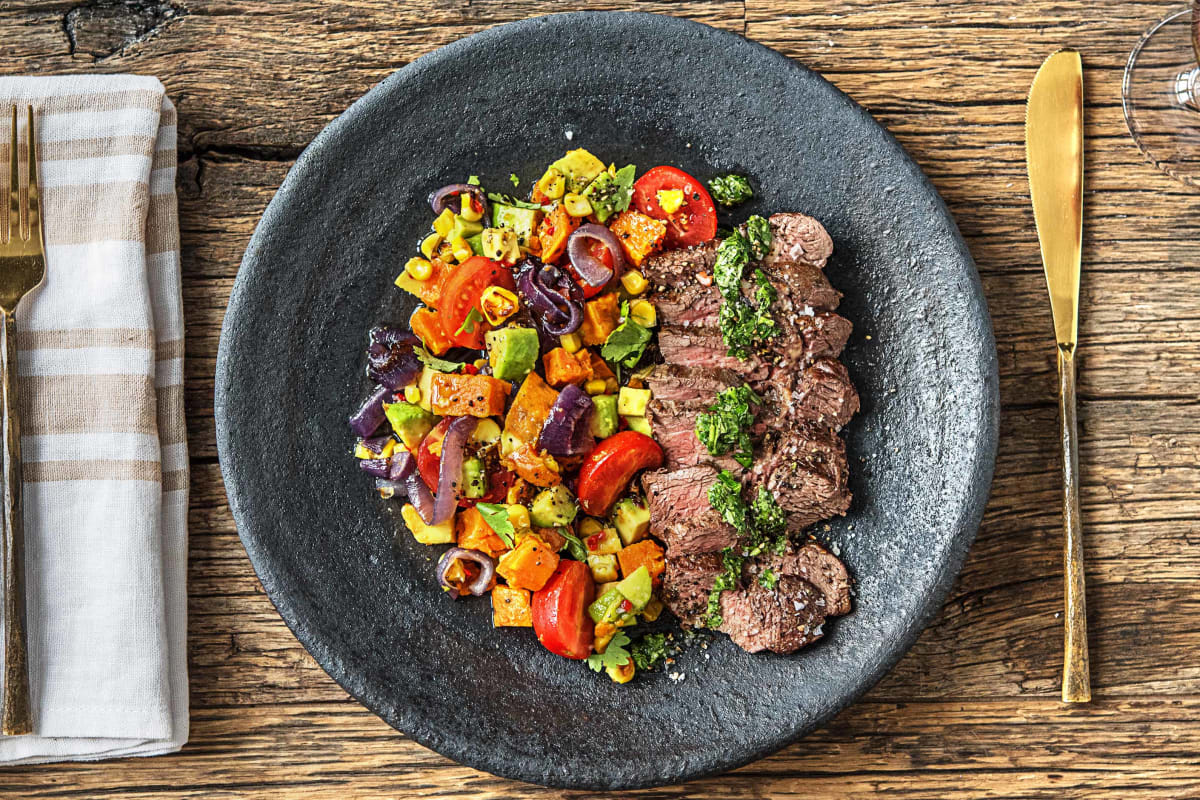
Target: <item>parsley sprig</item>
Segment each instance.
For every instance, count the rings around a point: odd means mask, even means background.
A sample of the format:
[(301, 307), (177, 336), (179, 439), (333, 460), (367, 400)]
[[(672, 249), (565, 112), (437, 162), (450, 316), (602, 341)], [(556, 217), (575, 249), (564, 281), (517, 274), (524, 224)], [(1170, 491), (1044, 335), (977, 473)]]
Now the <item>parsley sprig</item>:
[(588, 656), (586, 660), (587, 665), (594, 671), (598, 672), (609, 667), (620, 667), (629, 663), (633, 656), (625, 646), (630, 644), (630, 638), (623, 632), (618, 632), (610, 642), (603, 653), (594, 653)]

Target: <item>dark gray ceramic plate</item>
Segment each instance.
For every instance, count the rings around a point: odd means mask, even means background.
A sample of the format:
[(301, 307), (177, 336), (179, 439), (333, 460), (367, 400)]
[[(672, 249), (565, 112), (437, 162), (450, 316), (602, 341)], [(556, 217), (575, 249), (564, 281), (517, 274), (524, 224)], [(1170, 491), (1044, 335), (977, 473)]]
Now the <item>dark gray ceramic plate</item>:
[[(218, 365), (216, 409), (222, 468), (241, 537), (270, 598), (303, 645), (344, 688), (396, 728), (459, 762), (512, 778), (563, 787), (625, 788), (675, 782), (731, 768), (771, 752), (819, 726), (865, 691), (902, 655), (940, 606), (975, 534), (988, 494), (997, 436), (997, 366), (989, 318), (972, 259), (938, 194), (893, 138), (863, 110), (819, 76), (767, 48), (709, 27), (657, 15), (590, 13), (544, 17), (491, 29), (425, 56), (386, 79), (329, 126), (304, 153), (269, 206), (244, 258), (225, 321)], [(425, 199), (431, 189), (476, 173), (502, 191), (512, 170), (528, 183), (567, 148), (581, 145), (616, 163), (675, 164), (703, 178), (729, 170), (753, 175), (761, 197), (741, 213), (802, 210), (824, 221), (837, 247), (828, 271), (857, 330), (845, 358), (864, 399), (864, 413), (848, 428), (855, 505), (821, 537), (835, 544), (857, 579), (856, 611), (828, 626), (826, 639), (792, 657), (745, 654), (723, 638), (685, 653), (674, 667), (683, 681), (652, 672), (623, 687), (542, 649), (528, 630), (492, 630), (487, 600), (453, 602), (436, 587), (432, 569), (438, 552), (400, 536), (395, 504), (378, 499), (350, 457), (346, 418), (366, 390), (363, 355), (367, 329), (379, 321), (405, 320), (412, 305), (390, 283), (431, 219)]]

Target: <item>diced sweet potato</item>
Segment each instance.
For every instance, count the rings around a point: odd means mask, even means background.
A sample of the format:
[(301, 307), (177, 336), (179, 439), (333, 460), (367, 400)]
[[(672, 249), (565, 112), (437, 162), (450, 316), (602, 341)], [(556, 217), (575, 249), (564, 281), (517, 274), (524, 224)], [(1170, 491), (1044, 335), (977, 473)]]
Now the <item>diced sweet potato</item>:
[(524, 443), (535, 443), (553, 405), (559, 394), (553, 389), (535, 372), (531, 372), (524, 380), (513, 401), (505, 420), (505, 432)]
[(445, 416), (459, 416), (468, 415), (482, 418), (504, 414), (505, 401), (512, 387), (509, 383), (484, 375), (477, 375), (437, 373), (433, 376), (431, 384), (431, 404), (433, 413)]
[(604, 343), (612, 332), (618, 327), (620, 319), (620, 310), (618, 294), (612, 292), (600, 296), (585, 303), (584, 318), (580, 331), (585, 345), (600, 345)]
[(528, 444), (523, 444), (505, 458), (507, 466), (515, 472), (522, 479), (535, 486), (546, 487), (562, 483), (562, 477), (557, 463), (551, 456), (540, 453), (534, 445)]
[(410, 320), (410, 326), (414, 334), (418, 336), (429, 351), (435, 355), (442, 355), (450, 349), (451, 342), (441, 323), (440, 314), (428, 308), (422, 308), (414, 312)]
[(610, 225), (610, 229), (621, 244), (627, 256), (633, 264), (640, 267), (644, 260), (661, 246), (666, 234), (666, 223), (632, 210), (627, 210), (620, 213)]
[(554, 528), (546, 528), (536, 527), (532, 529), (533, 534), (542, 539), (553, 553), (561, 550), (567, 540)]
[(499, 535), (485, 522), (481, 513), (474, 506), (458, 512), (456, 526), (458, 547), (480, 551), (494, 558), (499, 556), (510, 549)]
[(555, 570), (560, 559), (556, 553), (550, 551), (548, 545), (535, 535), (530, 535), (523, 538), (516, 548), (503, 555), (499, 560), (496, 572), (505, 579), (510, 587), (537, 591), (543, 587)]
[(571, 216), (566, 210), (563, 205), (559, 204), (549, 213), (544, 218), (538, 228), (538, 237), (541, 249), (541, 260), (546, 263), (553, 263), (562, 255), (566, 248), (568, 238), (580, 224), (580, 220)]
[(663, 548), (656, 542), (648, 538), (628, 546), (619, 551), (617, 556), (623, 578), (628, 577), (641, 566), (646, 566), (655, 587), (659, 584), (665, 568), (665, 557)]
[(565, 348), (560, 347), (552, 350), (544, 355), (543, 360), (547, 382), (553, 386), (560, 389), (569, 384), (575, 384), (580, 385), (593, 377), (593, 371), (589, 351), (581, 350), (575, 353), (568, 352)]
[(493, 627), (532, 627), (531, 599), (531, 592), (527, 590), (503, 585), (496, 585), (491, 594), (493, 613)]

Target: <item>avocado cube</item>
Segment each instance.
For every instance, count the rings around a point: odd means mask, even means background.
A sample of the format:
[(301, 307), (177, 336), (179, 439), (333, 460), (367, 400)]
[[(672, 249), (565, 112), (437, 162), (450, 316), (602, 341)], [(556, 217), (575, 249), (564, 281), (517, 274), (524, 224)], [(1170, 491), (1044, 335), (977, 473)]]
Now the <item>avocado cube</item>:
[(488, 479), (482, 460), (476, 457), (472, 457), (464, 460), (462, 468), (462, 483), (465, 497), (475, 499), (484, 497), (488, 490)]
[(605, 621), (613, 622), (620, 616), (619, 605), (625, 599), (619, 590), (615, 588), (617, 584), (613, 584), (613, 587), (602, 593), (588, 608), (588, 613), (595, 624)]
[(636, 499), (631, 497), (627, 497), (622, 499), (616, 504), (612, 513), (612, 518), (623, 545), (628, 546), (646, 537), (648, 533), (650, 521), (650, 511)]
[(402, 517), (417, 541), (423, 544), (451, 544), (455, 542), (455, 518), (453, 514), (447, 521), (437, 525), (427, 525), (421, 518), (415, 507), (410, 504), (405, 504), (401, 511)]
[(611, 554), (589, 554), (587, 558), (588, 565), (592, 572), (593, 578), (597, 583), (615, 580), (618, 578), (617, 557)]
[(561, 158), (552, 164), (552, 168), (556, 169), (566, 177), (566, 191), (577, 193), (583, 191), (601, 172), (605, 171), (605, 164), (583, 147), (568, 152)]
[(592, 397), (594, 412), (591, 419), (591, 432), (594, 437), (602, 439), (613, 435), (617, 432), (619, 423), (617, 407), (617, 395), (598, 395)]
[[(602, 223), (606, 223), (610, 217), (628, 208), (632, 193), (633, 176), (635, 169), (632, 164), (621, 170), (615, 175), (607, 170), (599, 173), (582, 194), (589, 202), (598, 220)], [(619, 180), (618, 176), (624, 180)]]
[(509, 327), (488, 332), (485, 337), (486, 345), (493, 376), (498, 379), (515, 381), (523, 379), (536, 365), (539, 352), (539, 338), (535, 328)]
[(620, 388), (618, 396), (618, 413), (623, 416), (645, 416), (652, 392), (648, 389), (637, 389), (625, 386)]
[(650, 424), (645, 416), (624, 416), (623, 414), (622, 419), (624, 419), (630, 430), (643, 434), (647, 436), (652, 436), (652, 432)]
[(528, 247), (534, 236), (541, 219), (542, 213), (539, 209), (526, 209), (494, 202), (493, 207), (493, 227), (510, 229), (517, 235), (518, 245), (522, 247)]
[(441, 373), (425, 364), (418, 379), (418, 388), (420, 392), (419, 406), (428, 412), (432, 413), (432, 407), (431, 403), (432, 393), (432, 381), (434, 376)]
[(453, 219), (453, 223), (447, 235), (443, 236), (448, 242), (458, 238), (468, 239), (480, 235), (485, 227), (481, 222), (468, 220), (460, 216), (456, 215)]
[(385, 414), (394, 431), (407, 448), (412, 450), (418, 447), (425, 436), (433, 427), (436, 421), (432, 414), (419, 406), (403, 401), (384, 405)]
[(597, 532), (587, 537), (585, 544), (589, 553), (602, 554), (616, 554), (621, 550), (622, 546), (621, 540), (616, 529), (612, 527), (604, 527)]
[(569, 525), (575, 518), (578, 512), (578, 506), (575, 499), (568, 488), (560, 484), (543, 490), (535, 498), (529, 510), (533, 526), (549, 528)]
[(617, 589), (623, 597), (629, 601), (633, 607), (630, 613), (636, 614), (646, 607), (651, 598), (652, 590), (652, 580), (646, 566), (643, 565), (617, 584)]

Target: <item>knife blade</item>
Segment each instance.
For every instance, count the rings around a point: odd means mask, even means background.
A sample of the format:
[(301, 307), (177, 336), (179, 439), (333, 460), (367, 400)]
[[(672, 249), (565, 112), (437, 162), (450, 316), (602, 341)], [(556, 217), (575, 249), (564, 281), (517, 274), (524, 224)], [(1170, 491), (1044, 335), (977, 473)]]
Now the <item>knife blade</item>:
[(1083, 99), (1081, 55), (1075, 50), (1063, 49), (1049, 56), (1036, 74), (1029, 94), (1026, 119), (1026, 150), (1031, 199), (1052, 310), (1058, 353), (1060, 429), (1063, 461), (1064, 590), (1066, 610), (1064, 617), (1064, 662), (1062, 698), (1066, 703), (1091, 701), (1088, 653), (1082, 530), (1079, 505), (1078, 438), (1076, 411), (1076, 363), (1081, 255), (1083, 172)]

